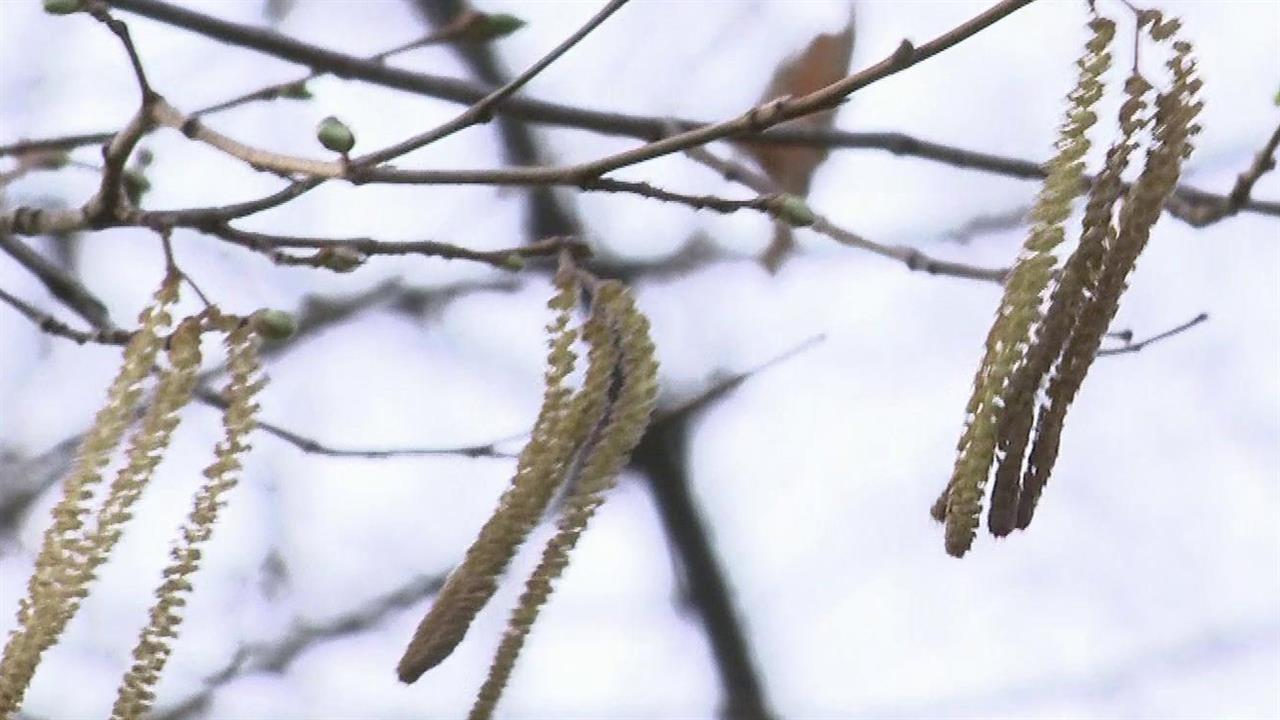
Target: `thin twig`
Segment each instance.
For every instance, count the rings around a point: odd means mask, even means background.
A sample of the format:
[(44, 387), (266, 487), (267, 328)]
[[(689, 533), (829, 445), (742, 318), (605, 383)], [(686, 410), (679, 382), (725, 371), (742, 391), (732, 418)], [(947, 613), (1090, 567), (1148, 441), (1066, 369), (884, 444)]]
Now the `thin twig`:
[(671, 550), (678, 560), (682, 578), (683, 600), (694, 610), (707, 636), (721, 681), (722, 715), (726, 720), (765, 720), (772, 717), (752, 652), (732, 596), (729, 582), (713, 547), (713, 541), (690, 488), (687, 453), (688, 429), (693, 413), (685, 413), (652, 424), (631, 456), (630, 466), (640, 472), (653, 496)]
[[(531, 244), (505, 249), (479, 251), (438, 241), (386, 241), (369, 238), (318, 238), (285, 236), (240, 230), (224, 224), (198, 229), (263, 254), (278, 264), (327, 267), (324, 252), (339, 248), (356, 253), (356, 257), (386, 255), (417, 255), (453, 260), (465, 260), (488, 264), (497, 268), (510, 271), (523, 268), (523, 260), (540, 257), (555, 257), (561, 249), (568, 249), (580, 258), (590, 256), (589, 246), (575, 238), (548, 238)], [(298, 256), (281, 253), (285, 249), (314, 249), (320, 252), (310, 256)]]
[[(376, 460), (409, 457), (459, 456), (474, 458), (509, 458), (515, 455), (499, 450), (501, 446), (527, 435), (527, 432), (498, 439), (487, 443), (471, 445), (427, 448), (337, 448), (269, 422), (258, 421), (258, 428), (308, 454), (332, 457), (344, 457)], [(754, 368), (722, 379), (697, 396), (677, 407), (657, 414), (657, 422), (696, 411), (735, 388), (749, 378), (801, 353), (825, 339), (822, 335), (809, 338), (798, 346), (775, 358)], [(214, 408), (225, 409), (227, 401), (217, 392), (201, 386), (196, 393), (197, 399)]]
[(1208, 320), (1208, 314), (1203, 312), (1192, 319), (1173, 328), (1136, 342), (1127, 342), (1119, 347), (1103, 349), (1098, 351), (1097, 356), (1111, 356), (1138, 352), (1152, 344), (1157, 343), (1185, 332), (1198, 325)]
[(1030, 209), (1030, 205), (1018, 205), (1007, 209), (980, 213), (946, 232), (945, 236), (949, 239), (960, 244), (966, 244), (980, 236), (1012, 230), (1025, 224)]
[(819, 335), (807, 339), (795, 347), (749, 370), (725, 378), (697, 396), (657, 416), (632, 456), (630, 466), (640, 471), (654, 499), (672, 550), (678, 558), (683, 574), (686, 597), (705, 629), (720, 676), (724, 697), (721, 714), (728, 720), (766, 720), (772, 716), (747, 638), (733, 601), (729, 583), (713, 548), (713, 542), (689, 485), (687, 457), (688, 428), (693, 419), (704, 409), (722, 398), (747, 380), (811, 348), (825, 338)]
[(91, 343), (115, 345), (126, 345), (132, 337), (132, 332), (119, 329), (108, 329), (88, 331), (78, 330), (0, 288), (0, 299), (26, 317), (42, 331), (54, 335), (70, 339), (80, 344)]
[[(314, 46), (271, 31), (230, 22), (155, 0), (110, 0), (113, 6), (232, 44), (356, 80), (459, 103), (474, 104), (493, 90), (489, 87), (445, 77), (413, 72)], [(873, 149), (1026, 180), (1040, 180), (1046, 176), (1041, 162), (967, 150), (894, 132), (856, 133), (843, 131), (785, 127), (735, 139), (740, 142), (806, 145), (832, 148)], [(496, 112), (527, 121), (650, 140), (665, 136), (670, 119), (590, 110), (518, 96), (505, 102)], [(1184, 220), (1199, 207), (1219, 205), (1226, 197), (1182, 185), (1174, 192), (1179, 201), (1169, 204), (1169, 212)], [(0, 147), (0, 154), (36, 149), (66, 148), (85, 136), (28, 141)], [(1240, 209), (1280, 217), (1280, 202), (1248, 200)], [(706, 127), (705, 123), (682, 119), (674, 121), (683, 131)]]
[[(1003, 0), (990, 9), (918, 48), (905, 41), (885, 60), (800, 98), (779, 98), (757, 106), (735, 118), (664, 137), (632, 149), (577, 165), (468, 173), (420, 172), (364, 167), (370, 157), (382, 162), (419, 146), (410, 141), (353, 161), (317, 161), (253, 148), (202, 127), (192, 126), (193, 121), (164, 103), (157, 119), (256, 167), (283, 174), (300, 173), (315, 177), (349, 177), (358, 182), (392, 182), (415, 183), (440, 182), (462, 183), (475, 182), (511, 184), (533, 184), (563, 182), (579, 183), (601, 177), (605, 173), (720, 139), (757, 134), (781, 123), (835, 107), (851, 94), (928, 59), (965, 40), (1029, 3), (1031, 0)], [(122, 8), (136, 10), (138, 5), (168, 7), (150, 0), (111, 0)], [(476, 102), (490, 104), (493, 93)], [(508, 86), (521, 81), (523, 75)]]
[[(294, 80), (270, 85), (248, 92), (236, 97), (207, 106), (191, 113), (192, 117), (203, 117), (254, 102), (275, 99), (295, 93), (302, 89), (307, 82), (324, 77), (329, 74), (322, 71), (313, 71)], [(468, 29), (470, 21), (476, 18), (478, 14), (470, 16), (460, 16), (453, 22), (427, 35), (368, 56), (367, 61), (382, 63), (392, 56), (416, 49), (451, 42), (457, 39)]]
[(15, 237), (0, 230), (0, 248), (20, 265), (37, 278), (54, 297), (96, 329), (103, 331), (113, 330), (115, 327), (111, 320), (106, 305), (75, 277), (45, 258)]
[[(256, 425), (258, 429), (308, 454), (331, 457), (346, 457), (378, 460), (411, 457), (459, 456), (474, 458), (506, 458), (514, 455), (499, 450), (499, 446), (511, 440), (513, 436), (482, 444), (444, 447), (420, 447), (363, 449), (334, 447), (267, 421), (258, 421)], [(197, 400), (216, 409), (225, 410), (229, 403), (221, 394), (206, 387), (199, 387), (194, 394)]]
[(583, 181), (580, 186), (582, 190), (632, 194), (648, 199), (679, 204), (698, 210), (709, 210), (714, 212), (728, 214), (743, 210), (749, 210), (764, 213), (772, 213), (776, 197), (772, 195), (740, 200), (724, 198), (711, 195), (694, 195), (672, 191), (643, 181), (628, 181), (609, 178), (598, 178)]
[(519, 75), (471, 105), (462, 113), (451, 120), (431, 130), (397, 144), (358, 159), (352, 163), (352, 170), (358, 172), (360, 168), (373, 166), (430, 144), (476, 124), (487, 122), (492, 116), (496, 108), (570, 50), (625, 4), (629, 0), (611, 0), (576, 31)]
[(438, 592), (443, 583), (444, 576), (426, 575), (415, 578), (396, 589), (375, 598), (354, 609), (323, 622), (315, 623), (295, 620), (284, 636), (271, 642), (253, 643), (241, 646), (222, 668), (206, 677), (202, 688), (176, 705), (151, 715), (154, 720), (177, 720), (195, 716), (207, 708), (217, 691), (237, 678), (254, 673), (283, 673), (305, 652), (322, 643), (362, 633), (378, 625), (395, 613), (420, 604), (422, 600)]
[(1185, 220), (1194, 227), (1202, 227), (1238, 213), (1248, 205), (1253, 188), (1257, 181), (1276, 166), (1275, 154), (1280, 143), (1280, 125), (1278, 125), (1260, 151), (1254, 158), (1251, 166), (1239, 175), (1230, 193), (1219, 202), (1196, 204), (1184, 209)]
[[(526, 194), (525, 239), (534, 239), (559, 235), (586, 236), (572, 210), (573, 199), (569, 196), (555, 193), (552, 188), (534, 188)], [(501, 143), (503, 164), (533, 166), (547, 164), (548, 153), (533, 133), (530, 124), (503, 112), (496, 112), (496, 131)], [(476, 78), (486, 87), (500, 87), (512, 80), (498, 54), (499, 43), (455, 43), (449, 49), (458, 56)], [(407, 0), (433, 26), (442, 26), (454, 21), (458, 16), (474, 12), (470, 7), (470, 0)]]
[(90, 15), (107, 26), (119, 39), (129, 58), (141, 96), (139, 108), (128, 124), (103, 147), (104, 162), (99, 191), (83, 208), (87, 223), (94, 227), (103, 226), (115, 220), (121, 201), (125, 199), (124, 184), (125, 166), (134, 148), (153, 125), (153, 108), (160, 99), (150, 85), (126, 24), (112, 17), (103, 6), (95, 3), (90, 5)]
[[(294, 80), (268, 85), (201, 108), (190, 113), (190, 117), (199, 118), (218, 113), (254, 102), (274, 100), (298, 92), (309, 81), (321, 78), (329, 74), (323, 71), (312, 71)], [(12, 155), (21, 156), (34, 152), (65, 151), (85, 146), (106, 143), (115, 136), (117, 132), (100, 132), (69, 135), (44, 139), (22, 140), (0, 146), (0, 157)], [(459, 17), (453, 22), (428, 35), (366, 57), (369, 62), (383, 62), (393, 56), (407, 51), (454, 40), (467, 28), (466, 17)]]
[[(814, 219), (809, 229), (824, 235), (844, 245), (861, 249), (902, 262), (911, 270), (975, 280), (1002, 283), (1008, 271), (1004, 268), (984, 268), (961, 263), (936, 259), (913, 247), (876, 243), (835, 224), (825, 217), (815, 212)], [(737, 162), (720, 157), (703, 147), (687, 149), (685, 155), (718, 173), (727, 180), (741, 184), (759, 193), (777, 193), (777, 188), (772, 180)], [(776, 206), (767, 202), (765, 208), (770, 211)]]
[(260, 170), (267, 170), (283, 176), (306, 175), (313, 179), (348, 177), (360, 183), (371, 168), (489, 119), (495, 108), (557, 60), (625, 4), (628, 0), (611, 0), (611, 2), (574, 33), (510, 82), (481, 98), (452, 120), (424, 133), (374, 152), (350, 160), (324, 161), (291, 156), (250, 146), (209, 128), (193, 116), (185, 115), (166, 102), (158, 103), (155, 114), (158, 122), (181, 131), (190, 138), (203, 142)]
[(820, 333), (807, 338), (795, 346), (747, 370), (727, 376), (715, 382), (712, 386), (695, 396), (658, 414), (656, 422), (674, 422), (678, 417), (694, 414), (722, 398), (748, 380), (766, 371), (784, 363), (812, 349), (826, 340), (826, 335)]
[(965, 279), (991, 282), (1001, 284), (1009, 272), (1007, 268), (980, 267), (967, 264), (937, 259), (915, 248), (901, 245), (885, 245), (871, 241), (833, 224), (823, 216), (817, 214), (810, 228), (845, 245), (861, 249), (902, 262), (910, 270)]

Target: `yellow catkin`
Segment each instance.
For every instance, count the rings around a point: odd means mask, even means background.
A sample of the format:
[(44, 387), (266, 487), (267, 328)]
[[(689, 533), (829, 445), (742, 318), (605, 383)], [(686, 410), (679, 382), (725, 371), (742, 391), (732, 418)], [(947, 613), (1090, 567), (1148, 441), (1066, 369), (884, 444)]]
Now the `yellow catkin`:
[(224, 437), (215, 447), (215, 459), (203, 472), (206, 482), (195, 495), (194, 506), (171, 553), (171, 561), (164, 571), (164, 579), (155, 592), (156, 602), (151, 609), (147, 626), (143, 629), (133, 652), (134, 663), (123, 677), (112, 712), (112, 720), (132, 720), (145, 717), (154, 700), (154, 688), (172, 651), (171, 641), (177, 637), (182, 618), (179, 612), (192, 588), (191, 578), (198, 569), (203, 545), (210, 539), (226, 495), (238, 482), (242, 456), (250, 449), (246, 438), (255, 426), (258, 406), (253, 399), (265, 382), (258, 376), (260, 368), (253, 330), (248, 322), (214, 312), (211, 320), (228, 333), (225, 342), (228, 353), (229, 381), (224, 393), (228, 403), (223, 413)]
[(89, 562), (84, 569), (84, 583), (92, 582), (95, 569), (104, 562), (122, 534), (124, 524), (131, 519), (131, 509), (149, 483), (179, 422), (181, 409), (189, 403), (197, 384), (201, 355), (200, 348), (201, 320), (198, 316), (184, 319), (169, 337), (168, 352), (170, 368), (161, 372), (155, 395), (130, 443), (126, 465), (119, 471), (98, 511), (94, 531), (88, 538), (88, 545), (93, 548)]
[(513, 481), (457, 568), (450, 575), (427, 614), (419, 624), (398, 665), (397, 674), (402, 682), (413, 683), (426, 671), (443, 661), (464, 637), (476, 614), (490, 600), (509, 562), (542, 515), (565, 476), (574, 445), (563, 429), (571, 414), (571, 391), (563, 384), (573, 368), (576, 357), (571, 348), (578, 335), (568, 325), (580, 291), (573, 268), (566, 259), (556, 277), (557, 292), (548, 305), (558, 314), (549, 328), (549, 351), (543, 402), (530, 439), (520, 455)]
[(84, 520), (109, 459), (122, 437), (141, 400), (144, 382), (151, 373), (156, 355), (161, 348), (160, 331), (171, 323), (169, 308), (178, 298), (179, 276), (169, 272), (154, 296), (153, 303), (139, 314), (139, 327), (126, 347), (121, 368), (109, 389), (106, 402), (79, 447), (76, 463), (63, 485), (63, 495), (52, 511), (53, 522), (44, 535), (25, 598), (20, 601), (17, 627), (10, 635), (0, 662), (0, 718), (8, 718), (17, 711), (44, 651), (54, 644), (72, 617), (84, 593), (84, 570), (95, 549), (86, 541)]
[(1114, 23), (1104, 18), (1095, 18), (1089, 25), (1093, 32), (1078, 63), (1079, 71), (1077, 85), (1068, 96), (1069, 106), (1057, 145), (1059, 151), (1047, 167), (1048, 173), (1030, 217), (1036, 222), (1006, 283), (1004, 295), (987, 338), (985, 354), (974, 379), (974, 390), (967, 408), (967, 424), (958, 444), (957, 460), (943, 500), (934, 509), (945, 518), (945, 544), (948, 554), (962, 556), (972, 544), (982, 507), (984, 491), (998, 440), (998, 429), (1007, 383), (1023, 359), (1030, 340), (1030, 331), (1040, 316), (1040, 307), (1057, 261), (1052, 251), (1064, 240), (1063, 222), (1069, 214), (1071, 202), (1079, 193), (1083, 177), (1083, 158), (1090, 145), (1085, 133), (1098, 119), (1090, 108), (1101, 98), (1103, 87), (1099, 78), (1110, 65), (1109, 47), (1115, 31)]
[(646, 320), (636, 308), (628, 293), (618, 283), (606, 282), (598, 288), (595, 302), (607, 326), (606, 334), (599, 341), (618, 346), (618, 352), (613, 353), (616, 380), (606, 414), (582, 449), (577, 480), (565, 502), (556, 533), (545, 547), (541, 560), (526, 583), (526, 589), (512, 615), (489, 672), (470, 714), (471, 720), (485, 720), (491, 716), (513, 670), (524, 641), (553, 590), (553, 584), (569, 563), (569, 555), (607, 491), (612, 488), (631, 453), (640, 441), (650, 421), (657, 395), (657, 363)]

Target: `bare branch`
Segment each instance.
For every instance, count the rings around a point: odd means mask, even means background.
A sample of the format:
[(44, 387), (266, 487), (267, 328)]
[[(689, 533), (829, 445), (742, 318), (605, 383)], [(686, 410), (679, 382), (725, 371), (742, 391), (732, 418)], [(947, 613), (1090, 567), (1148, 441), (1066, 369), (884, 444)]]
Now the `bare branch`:
[(885, 245), (871, 241), (835, 225), (822, 216), (818, 215), (810, 228), (845, 245), (861, 249), (902, 262), (910, 270), (971, 280), (978, 280), (1002, 284), (1009, 271), (1005, 268), (989, 268), (936, 259), (915, 248), (901, 245)]
[(1202, 227), (1237, 214), (1248, 206), (1253, 188), (1257, 181), (1276, 166), (1275, 154), (1280, 142), (1280, 126), (1277, 126), (1264, 146), (1254, 159), (1250, 167), (1239, 175), (1235, 184), (1227, 197), (1199, 203), (1189, 202), (1177, 196), (1174, 198), (1178, 207), (1178, 216), (1195, 227)]
[(497, 107), (576, 45), (625, 4), (629, 0), (611, 0), (605, 6), (576, 31), (518, 76), (474, 103), (458, 116), (434, 129), (357, 160), (355, 166), (372, 166), (402, 155), (437, 141), (471, 126), (489, 121)]
[[(329, 73), (314, 70), (294, 80), (268, 85), (204, 107), (191, 113), (191, 117), (198, 118), (232, 109), (252, 102), (267, 101), (298, 94), (308, 81), (323, 77)], [(107, 143), (115, 136), (115, 132), (81, 134), (34, 140), (22, 140), (6, 145), (0, 145), (0, 157), (12, 155), (21, 156), (35, 152), (64, 151), (90, 145)], [(411, 50), (456, 40), (479, 14), (473, 13), (469, 16), (460, 16), (453, 22), (428, 35), (367, 57), (369, 62), (383, 62), (390, 57)]]
[[(376, 460), (409, 457), (453, 456), (503, 458), (515, 457), (510, 453), (500, 450), (500, 446), (527, 435), (523, 433), (476, 445), (426, 448), (393, 448), (375, 449), (337, 448), (268, 422), (260, 421), (256, 425), (263, 431), (295, 447), (305, 453), (331, 457), (346, 457)], [(801, 353), (825, 339), (820, 335), (809, 338), (798, 346), (754, 368), (719, 380), (701, 393), (675, 408), (657, 413), (655, 422), (675, 421), (679, 417), (691, 414), (724, 395), (751, 377)], [(196, 398), (213, 408), (224, 409), (227, 403), (221, 395), (202, 386), (196, 393)]]
[[(257, 421), (256, 427), (266, 433), (295, 447), (305, 453), (323, 456), (371, 459), (388, 459), (406, 457), (460, 456), (475, 458), (484, 457), (513, 457), (508, 453), (500, 451), (497, 447), (511, 439), (505, 438), (477, 445), (427, 448), (393, 448), (371, 449), (336, 448), (269, 422)], [(196, 399), (209, 406), (221, 410), (225, 409), (228, 403), (222, 395), (205, 387), (200, 387), (195, 394)]]
[(132, 336), (131, 332), (118, 329), (107, 329), (92, 331), (84, 331), (73, 328), (54, 317), (0, 288), (0, 299), (26, 317), (44, 332), (73, 340), (79, 344), (92, 343), (116, 345), (126, 345)]
[[(879, 255), (900, 261), (910, 269), (940, 275), (1002, 283), (1008, 271), (1004, 268), (985, 268), (936, 259), (914, 248), (897, 245), (886, 245), (874, 242), (836, 225), (815, 211), (809, 229), (824, 235), (844, 245), (869, 251)], [(772, 180), (737, 162), (719, 157), (704, 147), (686, 149), (685, 155), (722, 175), (726, 180), (744, 185), (760, 193), (776, 193), (777, 189)], [(776, 213), (776, 205), (769, 204), (765, 208)]]
[[(590, 257), (591, 252), (586, 244), (574, 238), (549, 238), (533, 243), (507, 249), (479, 251), (452, 244), (433, 241), (382, 241), (369, 238), (321, 238), (293, 237), (239, 230), (228, 225), (219, 225), (198, 229), (263, 254), (278, 264), (330, 267), (324, 253), (339, 248), (354, 253), (356, 258), (381, 255), (417, 255), (453, 260), (466, 260), (487, 264), (502, 270), (517, 271), (523, 268), (525, 259), (556, 257), (563, 248), (580, 258)], [(285, 249), (297, 249), (301, 248), (315, 249), (320, 251), (310, 256), (297, 256), (280, 252)]]
[(1032, 208), (1028, 205), (1021, 205), (1001, 210), (979, 213), (960, 225), (946, 232), (945, 237), (961, 244), (965, 244), (980, 236), (1011, 230), (1021, 226), (1026, 222), (1027, 214)]
[(205, 143), (245, 162), (256, 169), (267, 170), (285, 176), (300, 174), (314, 178), (359, 177), (366, 169), (425, 146), (474, 125), (488, 121), (496, 107), (562, 56), (625, 4), (628, 0), (613, 0), (578, 30), (513, 80), (481, 98), (452, 120), (420, 135), (349, 161), (345, 157), (337, 161), (319, 161), (281, 154), (249, 146), (202, 125), (196, 117), (184, 115), (168, 103), (160, 102), (156, 109), (156, 118), (160, 123), (179, 130), (189, 137)]
[[(515, 285), (509, 280), (440, 288), (423, 288), (407, 287), (395, 280), (385, 282), (367, 291), (350, 297), (332, 298), (313, 297), (307, 300), (297, 314), (298, 330), (291, 343), (277, 343), (264, 346), (262, 352), (264, 358), (274, 356), (295, 345), (299, 339), (355, 317), (375, 307), (390, 306), (406, 313), (420, 315), (448, 302), (458, 295), (479, 287), (498, 289), (512, 289)], [(14, 530), (14, 523), (43, 492), (61, 479), (70, 468), (72, 458), (83, 438), (83, 433), (77, 433), (35, 457), (25, 459), (6, 457), (0, 452), (0, 527), (0, 539), (10, 536)], [(200, 386), (205, 387), (223, 372), (220, 367), (201, 373)], [(287, 435), (291, 434), (303, 445), (328, 447), (302, 436), (282, 430)], [(339, 455), (350, 451), (328, 448)], [(219, 397), (212, 391), (208, 391), (215, 398)]]
[(99, 330), (110, 330), (115, 328), (106, 305), (76, 278), (40, 255), (24, 243), (5, 232), (0, 226), (0, 250), (2, 250), (38, 279), (53, 296), (95, 328)]
[(207, 707), (218, 690), (237, 678), (254, 673), (284, 673), (297, 658), (310, 649), (325, 642), (362, 633), (378, 625), (395, 613), (415, 606), (438, 591), (445, 577), (438, 575), (423, 575), (348, 612), (321, 623), (310, 623), (296, 620), (284, 636), (272, 642), (247, 644), (239, 648), (225, 666), (205, 678), (203, 688), (173, 707), (151, 714), (152, 720), (178, 720), (195, 716)]
[[(468, 105), (482, 100), (493, 88), (445, 77), (413, 72), (314, 46), (271, 31), (230, 22), (155, 0), (110, 0), (114, 6), (231, 44), (243, 47), (343, 77)], [(895, 132), (860, 133), (785, 127), (735, 138), (739, 142), (791, 144), (854, 149), (873, 149), (1026, 180), (1044, 179), (1043, 163), (954, 147)], [(495, 112), (527, 121), (650, 140), (666, 137), (670, 118), (602, 112), (517, 96), (502, 104)], [(1171, 203), (1169, 211), (1184, 221), (1197, 208), (1226, 201), (1225, 197), (1183, 185), (1174, 192), (1179, 202)], [(87, 135), (38, 141), (27, 141), (0, 147), (0, 155), (30, 149), (67, 148)], [(1280, 217), (1280, 202), (1248, 200), (1239, 209)], [(707, 127), (704, 123), (682, 119), (675, 121), (676, 126), (685, 131)]]
[[(573, 212), (571, 197), (558, 195), (550, 188), (534, 188), (526, 194), (525, 235), (529, 239), (560, 235), (584, 236), (583, 228)], [(504, 112), (497, 112), (495, 130), (501, 142), (503, 163), (508, 165), (531, 166), (547, 164), (548, 154), (533, 134), (530, 124)], [(507, 84), (511, 78), (499, 56), (498, 43), (457, 43), (450, 48), (486, 87), (497, 87)], [(409, 4), (433, 26), (442, 26), (453, 21), (459, 16), (474, 12), (468, 0), (406, 0)]]
[[(313, 71), (295, 80), (270, 85), (206, 107), (192, 113), (196, 118), (220, 112), (252, 102), (271, 100), (291, 95), (296, 95), (310, 81), (329, 74), (321, 71)], [(412, 50), (456, 41), (466, 33), (475, 22), (483, 18), (479, 12), (457, 17), (454, 21), (420, 38), (371, 55), (367, 59), (372, 62), (383, 62), (392, 56)]]
[(1136, 342), (1131, 342), (1132, 331), (1126, 331), (1128, 337), (1122, 346), (1098, 350), (1097, 356), (1111, 356), (1138, 352), (1149, 345), (1157, 343), (1185, 332), (1208, 320), (1208, 314), (1202, 312), (1195, 317), (1173, 328)]
[(97, 227), (104, 226), (114, 220), (124, 193), (123, 185), (126, 162), (137, 144), (153, 125), (153, 108), (160, 99), (150, 85), (126, 24), (112, 17), (103, 6), (93, 2), (89, 7), (90, 14), (106, 26), (118, 37), (130, 60), (141, 95), (139, 109), (124, 128), (113, 137), (103, 148), (104, 163), (99, 191), (83, 208), (87, 223)]
[[(1027, 4), (1031, 0), (1004, 0), (994, 7), (952, 30), (917, 48), (904, 41), (890, 57), (873, 66), (801, 98), (781, 98), (752, 109), (735, 119), (690, 130), (654, 141), (640, 147), (591, 162), (565, 168), (545, 168), (531, 177), (546, 182), (560, 177), (579, 181), (598, 177), (609, 171), (727, 137), (757, 134), (775, 125), (835, 106), (852, 93), (931, 57), (970, 37)], [(111, 0), (116, 6), (232, 42), (262, 50), (273, 49), (275, 54), (341, 75), (337, 67), (324, 67), (314, 62), (318, 58), (330, 63), (340, 58), (362, 67), (368, 62), (297, 43), (271, 32), (239, 26), (178, 9), (153, 0)], [(232, 146), (216, 136), (210, 136), (206, 141), (218, 141), (221, 149), (248, 161), (286, 172), (303, 172), (313, 176), (344, 177), (346, 168), (342, 162), (317, 165), (314, 161), (271, 154), (252, 155), (242, 146)], [(358, 182), (373, 179), (374, 172), (360, 169), (362, 162), (357, 160), (351, 176)], [(385, 66), (374, 63), (374, 70), (386, 70)], [(344, 70), (351, 70), (351, 63), (343, 62)], [(485, 103), (488, 96), (471, 101)]]

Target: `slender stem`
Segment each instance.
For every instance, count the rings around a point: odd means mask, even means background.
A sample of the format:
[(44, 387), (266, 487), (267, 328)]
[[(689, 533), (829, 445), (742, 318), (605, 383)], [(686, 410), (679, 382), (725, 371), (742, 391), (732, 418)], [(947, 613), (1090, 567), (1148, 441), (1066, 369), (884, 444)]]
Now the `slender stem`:
[(80, 344), (89, 343), (120, 345), (127, 344), (133, 335), (129, 331), (114, 329), (105, 329), (93, 331), (84, 331), (75, 329), (51, 315), (40, 310), (33, 305), (0, 288), (0, 299), (9, 305), (37, 326), (41, 331), (70, 339)]
[(766, 720), (772, 717), (752, 654), (732, 599), (728, 581), (713, 548), (713, 543), (689, 487), (686, 456), (688, 421), (692, 415), (685, 413), (667, 421), (657, 420), (649, 429), (632, 456), (631, 465), (642, 472), (656, 505), (673, 552), (679, 558), (687, 588), (688, 600), (704, 627), (719, 671), (724, 699), (721, 715), (727, 720)]
[(105, 304), (72, 275), (48, 260), (17, 238), (0, 231), (0, 249), (42, 282), (45, 287), (52, 295), (96, 329), (107, 330), (114, 327)]
[(576, 45), (625, 4), (629, 0), (612, 0), (576, 31), (518, 76), (471, 105), (461, 114), (450, 121), (432, 130), (359, 159), (354, 164), (360, 166), (372, 166), (437, 141), (473, 125), (488, 121), (497, 107)]
[(1136, 342), (1128, 341), (1118, 347), (1102, 349), (1097, 352), (1098, 357), (1126, 354), (1139, 352), (1149, 345), (1163, 341), (1183, 333), (1208, 320), (1208, 314), (1202, 312), (1190, 320), (1172, 328)]

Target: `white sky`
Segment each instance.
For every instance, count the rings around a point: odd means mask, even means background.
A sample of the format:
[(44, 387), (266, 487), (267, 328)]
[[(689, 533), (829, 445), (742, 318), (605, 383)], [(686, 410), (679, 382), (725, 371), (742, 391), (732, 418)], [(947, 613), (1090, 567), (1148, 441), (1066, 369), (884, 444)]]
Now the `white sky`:
[[(715, 372), (747, 369), (821, 331), (824, 344), (750, 381), (698, 420), (691, 445), (693, 481), (732, 584), (772, 703), (782, 717), (1277, 718), (1280, 700), (1280, 221), (1246, 214), (1199, 231), (1164, 217), (1140, 263), (1115, 324), (1146, 336), (1207, 311), (1210, 322), (1142, 353), (1098, 361), (1071, 413), (1059, 463), (1031, 530), (998, 543), (983, 534), (963, 562), (947, 557), (927, 509), (949, 474), (968, 390), (999, 288), (922, 274), (800, 231), (803, 253), (771, 278), (750, 259), (769, 239), (768, 221), (752, 215), (721, 216), (602, 193), (573, 201), (603, 252), (661, 258), (702, 232), (732, 257), (689, 277), (639, 286), (672, 395), (695, 393)], [(510, 462), (457, 459), (370, 461), (313, 457), (261, 436), (209, 552), (161, 693), (162, 705), (192, 691), (244, 641), (272, 639), (293, 619), (320, 621), (458, 559), (506, 483)], [(262, 416), (304, 434), (346, 446), (432, 446), (485, 442), (527, 429), (539, 399), (546, 283), (534, 279), (516, 293), (474, 293), (422, 322), (380, 312), (307, 340), (272, 365)], [(712, 717), (719, 684), (697, 620), (673, 606), (678, 588), (650, 500), (640, 484), (625, 481), (601, 510), (533, 633), (499, 711), (505, 717)], [(604, 109), (714, 119), (749, 108), (778, 60), (847, 18), (846, 2), (634, 2), (530, 85), (528, 95)], [(1044, 0), (941, 56), (855, 95), (836, 121), (841, 129), (902, 131), (975, 149), (1041, 160), (1048, 155), (1080, 42), (1083, 3)], [(455, 656), (408, 688), (391, 671), (425, 603), (368, 633), (315, 647), (282, 675), (248, 675), (218, 693), (210, 718), (457, 717), (468, 707), (545, 531), (538, 532)], [(173, 535), (218, 429), (214, 413), (193, 408), (115, 557), (59, 646), (47, 654), (25, 706), (34, 718), (102, 717), (108, 710)], [(958, 244), (945, 235), (970, 218), (1027, 204), (1035, 185), (871, 151), (841, 151), (818, 172), (810, 199), (816, 209), (865, 236), (979, 264), (1007, 264), (1022, 240), (1015, 231)], [(133, 111), (137, 92), (115, 38), (88, 18), (51, 19), (34, 3), (0, 0), (0, 141), (119, 127)], [(1166, 3), (1183, 21), (1200, 57), (1207, 107), (1189, 180), (1223, 193), (1275, 126), (1280, 6), (1272, 1)], [(245, 225), (301, 234), (444, 240), (477, 248), (520, 242), (518, 194), (484, 189), (331, 187)], [(119, 360), (116, 351), (45, 338), (9, 309), (0, 312), (0, 449), (34, 455), (87, 425)], [(208, 238), (178, 233), (178, 260), (228, 311), (296, 307), (306, 295), (355, 292), (392, 276), (428, 286), (488, 276), (481, 268), (417, 259), (376, 259), (350, 277), (283, 269)], [(216, 129), (283, 151), (319, 156), (311, 130), (322, 116), (341, 115), (370, 150), (452, 117), (459, 107), (332, 79), (313, 82), (314, 101), (250, 106), (210, 120)], [(291, 66), (125, 15), (157, 90), (185, 110), (298, 74)], [(176, 207), (258, 197), (275, 183), (170, 132), (156, 134), (148, 207)], [(421, 26), (400, 1), (299, 0), (280, 30), (336, 49), (365, 55), (416, 37)], [(159, 281), (159, 248), (146, 233), (112, 230), (85, 240), (83, 281), (126, 323)], [(921, 43), (982, 10), (984, 2), (860, 2), (855, 68), (881, 60), (904, 36)], [(596, 11), (596, 2), (484, 2), (530, 21), (500, 47), (509, 68), (525, 68)], [(9, 630), (52, 495), (24, 525), (21, 553), (0, 555), (0, 630)], [(491, 129), (475, 129), (413, 154), (405, 165), (473, 168), (498, 162)], [(678, 157), (624, 171), (673, 189), (741, 196), (741, 192)], [(9, 188), (10, 204), (86, 198), (92, 175), (35, 175)], [(560, 163), (595, 157), (635, 143), (563, 129), (538, 133)], [(262, 601), (258, 569), (270, 551), (285, 559), (290, 581), (274, 605)], [(41, 287), (6, 257), (0, 257), (0, 288), (55, 308)], [(240, 22), (260, 22), (262, 2), (210, 0), (189, 5)], [(449, 52), (425, 49), (395, 62), (433, 73), (463, 72)], [(1280, 172), (1260, 181), (1255, 197), (1280, 199)], [(1108, 15), (1124, 18), (1121, 4), (1099, 0)]]

